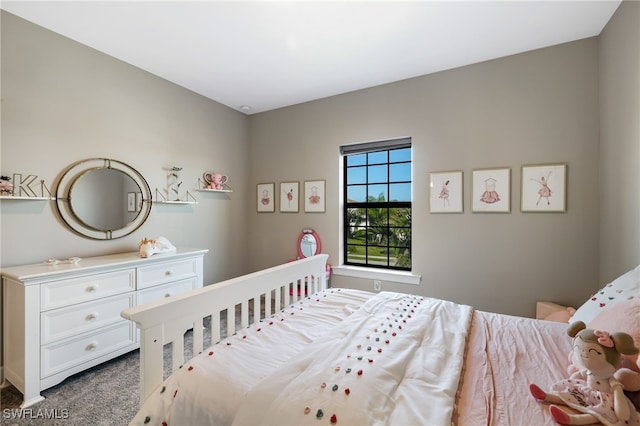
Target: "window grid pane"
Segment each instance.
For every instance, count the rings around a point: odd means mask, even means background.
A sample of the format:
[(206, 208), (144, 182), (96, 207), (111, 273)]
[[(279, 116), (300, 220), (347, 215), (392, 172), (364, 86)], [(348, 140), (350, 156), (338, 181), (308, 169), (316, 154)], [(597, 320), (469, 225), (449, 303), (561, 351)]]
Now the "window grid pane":
[[(344, 260), (345, 264), (392, 269), (411, 270), (411, 148), (381, 150), (373, 152), (345, 155), (344, 166), (345, 175), (344, 206), (345, 227)], [(367, 171), (363, 177), (362, 169)]]

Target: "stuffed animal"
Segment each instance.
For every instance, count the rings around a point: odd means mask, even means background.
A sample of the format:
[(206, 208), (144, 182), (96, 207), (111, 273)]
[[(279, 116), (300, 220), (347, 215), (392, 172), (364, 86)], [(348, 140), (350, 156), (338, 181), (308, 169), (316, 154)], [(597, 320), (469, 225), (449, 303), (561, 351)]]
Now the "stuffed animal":
[[(614, 306), (603, 310), (594, 317), (587, 325), (588, 328), (595, 329), (609, 329), (627, 333), (632, 336), (635, 346), (640, 348), (640, 298), (633, 297), (619, 302)], [(640, 358), (638, 354), (631, 355), (622, 355), (619, 367), (614, 373), (614, 377), (621, 383), (626, 394), (634, 404), (639, 412), (640, 410)], [(572, 374), (580, 369), (578, 362), (574, 360), (574, 354), (572, 350), (569, 354), (569, 365), (567, 369), (568, 375)]]
[[(610, 334), (605, 331), (587, 329), (584, 323), (580, 321), (570, 324), (568, 331), (569, 336), (574, 337), (573, 342), (574, 361), (578, 363), (581, 368), (566, 379), (554, 384), (551, 391), (546, 392), (534, 384), (530, 385), (530, 392), (537, 400), (551, 403), (549, 410), (555, 421), (562, 425), (577, 424), (583, 425), (601, 423), (607, 426), (620, 425), (640, 425), (640, 416), (629, 399), (625, 395), (621, 384), (613, 375), (618, 368), (621, 354), (635, 355), (639, 350), (635, 346), (632, 338), (629, 334), (620, 332)], [(580, 413), (576, 414), (560, 407), (569, 406)]]
[(207, 189), (222, 190), (224, 189), (224, 185), (228, 182), (228, 176), (218, 173), (214, 173), (206, 172), (203, 174), (203, 178), (207, 184)]
[(158, 237), (155, 239), (149, 239), (145, 238), (141, 241), (139, 245), (140, 257), (145, 258), (152, 256), (154, 254), (159, 253), (176, 252), (176, 247), (171, 244), (167, 238), (163, 237)]

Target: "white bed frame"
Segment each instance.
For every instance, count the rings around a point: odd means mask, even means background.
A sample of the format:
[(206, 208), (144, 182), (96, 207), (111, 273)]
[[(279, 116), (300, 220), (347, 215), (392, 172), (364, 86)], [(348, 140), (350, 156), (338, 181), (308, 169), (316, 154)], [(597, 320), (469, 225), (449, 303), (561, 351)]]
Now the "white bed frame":
[[(121, 314), (124, 318), (134, 321), (140, 331), (140, 388), (141, 404), (164, 381), (163, 349), (165, 345), (172, 343), (172, 372), (184, 364), (184, 335), (187, 330), (193, 329), (193, 355), (203, 352), (203, 319), (211, 315), (211, 343), (220, 341), (220, 313), (226, 311), (227, 319), (227, 336), (233, 335), (236, 331), (249, 325), (309, 295), (327, 288), (326, 267), (328, 255), (320, 254), (315, 256), (280, 265), (157, 301), (123, 310)], [(254, 316), (248, 315), (252, 308)], [(238, 310), (240, 317), (235, 318)]]

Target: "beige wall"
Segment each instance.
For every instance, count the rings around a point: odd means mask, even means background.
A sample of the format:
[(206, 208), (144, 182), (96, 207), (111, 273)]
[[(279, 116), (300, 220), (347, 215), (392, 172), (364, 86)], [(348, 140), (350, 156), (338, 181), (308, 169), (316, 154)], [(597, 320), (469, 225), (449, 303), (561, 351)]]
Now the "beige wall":
[(600, 272), (601, 282), (607, 282), (639, 264), (640, 254), (640, 2), (624, 1), (599, 37), (600, 49), (600, 162), (601, 166), (600, 181)]
[(248, 181), (248, 118), (242, 114), (120, 61), (62, 37), (2, 11), (1, 31), (2, 137), (0, 168), (2, 174), (36, 174), (50, 187), (64, 168), (78, 160), (95, 157), (113, 158), (129, 164), (145, 176), (152, 190), (166, 188), (166, 167), (181, 166), (185, 187), (194, 188), (203, 171), (223, 171), (229, 175), (233, 194), (194, 193), (198, 200), (198, 205), (154, 205), (148, 221), (132, 235), (112, 241), (94, 241), (77, 236), (62, 225), (56, 216), (54, 203), (47, 201), (1, 201), (1, 266), (40, 262), (50, 258), (82, 257), (135, 250), (143, 237), (164, 236), (177, 246), (207, 248), (211, 251), (205, 257), (205, 283), (211, 283), (244, 273), (246, 269), (246, 225)]
[[(579, 41), (264, 113), (251, 117), (251, 182), (327, 179), (327, 214), (254, 213), (249, 217), (251, 269), (257, 269), (294, 257), (296, 235), (304, 226), (317, 229), (332, 263), (339, 264), (340, 166), (339, 145), (404, 136), (412, 137), (414, 150), (413, 271), (423, 276), (420, 287), (383, 281), (383, 289), (407, 291), (467, 303), (484, 310), (532, 316), (537, 298), (572, 304), (585, 300), (598, 284), (598, 52), (597, 38)], [(568, 163), (568, 211), (564, 214), (520, 213), (520, 168), (522, 164), (562, 162)], [(471, 169), (504, 166), (512, 167), (511, 214), (479, 214), (470, 212)], [(429, 171), (464, 170), (465, 214), (428, 214), (428, 187)], [(333, 276), (333, 285), (373, 289), (372, 281)]]
[[(112, 158), (125, 162), (142, 173), (153, 191), (166, 188), (167, 167), (180, 166), (183, 183), (199, 199), (196, 205), (153, 205), (150, 219), (131, 236), (111, 241), (95, 241), (76, 236), (57, 220), (54, 202), (2, 201), (2, 266), (39, 262), (48, 258), (83, 257), (137, 249), (138, 242), (144, 237), (164, 236), (176, 245), (208, 248), (212, 251), (205, 258), (205, 282), (212, 282), (245, 272), (245, 255), (246, 189), (248, 185), (248, 129), (246, 116), (155, 76), (2, 11), (2, 174), (35, 174), (44, 179), (51, 190), (65, 167), (78, 160), (96, 157)], [(193, 192), (203, 171), (227, 172), (234, 193), (227, 195)]]

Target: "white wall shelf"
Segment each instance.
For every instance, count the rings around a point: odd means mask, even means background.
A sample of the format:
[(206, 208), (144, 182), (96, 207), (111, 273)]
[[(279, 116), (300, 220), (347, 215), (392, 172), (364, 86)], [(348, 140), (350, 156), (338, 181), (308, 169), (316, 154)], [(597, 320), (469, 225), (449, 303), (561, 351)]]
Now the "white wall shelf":
[(174, 204), (178, 205), (197, 204), (197, 201), (188, 190), (187, 190), (183, 199), (172, 200), (168, 199), (163, 193), (156, 189), (156, 199), (151, 202), (158, 204)]
[(55, 197), (46, 197), (26, 196), (0, 196), (0, 199), (9, 200), (29, 200), (38, 201), (51, 200), (55, 200)]
[(219, 190), (213, 189), (196, 189), (196, 191), (201, 192), (212, 192), (225, 193), (229, 193), (233, 192), (232, 190), (228, 189)]
[(154, 200), (153, 203), (156, 204), (173, 204), (180, 205), (193, 204), (197, 204), (197, 201), (183, 201), (177, 200), (179, 201), (161, 200)]

